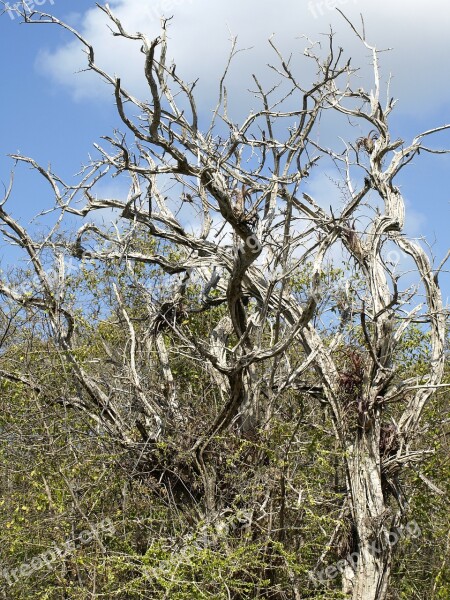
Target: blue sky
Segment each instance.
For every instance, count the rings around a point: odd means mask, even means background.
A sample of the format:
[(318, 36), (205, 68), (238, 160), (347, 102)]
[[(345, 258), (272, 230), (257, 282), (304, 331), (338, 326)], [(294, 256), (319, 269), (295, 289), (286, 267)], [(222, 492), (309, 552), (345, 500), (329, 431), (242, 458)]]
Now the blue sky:
[[(363, 12), (369, 39), (382, 48), (394, 48), (382, 55), (382, 72), (386, 80), (392, 71), (392, 95), (400, 100), (392, 118), (392, 133), (408, 141), (422, 131), (450, 121), (450, 5), (447, 0), (435, 0), (431, 2), (377, 0), (332, 0), (322, 1), (286, 0), (282, 3), (255, 0), (219, 2), (203, 0), (116, 0), (109, 3), (131, 31), (142, 30), (151, 37), (158, 35), (160, 13), (174, 17), (170, 32), (170, 50), (178, 65), (178, 72), (192, 79), (199, 77), (199, 109), (209, 115), (214, 104), (219, 74), (226, 61), (230, 34), (237, 35), (241, 46), (253, 48), (238, 56), (230, 83), (235, 108), (250, 106), (251, 98), (244, 90), (249, 87), (251, 72), (262, 73), (270, 58), (267, 38), (274, 32), (281, 49), (298, 52), (305, 44), (302, 34), (316, 40), (333, 25), (339, 43), (362, 69), (369, 63), (367, 52), (358, 45), (348, 26), (331, 6), (337, 5), (355, 22)], [(6, 184), (12, 163), (6, 155), (19, 151), (45, 165), (51, 163), (53, 170), (70, 180), (86, 160), (93, 144), (119, 124), (111, 90), (89, 74), (77, 72), (86, 65), (80, 45), (57, 26), (24, 26), (7, 14), (0, 16), (0, 74), (2, 85), (2, 109), (0, 115), (0, 179)], [(450, 156), (429, 156), (422, 153), (413, 166), (404, 170), (398, 181), (407, 202), (407, 233), (414, 237), (425, 236), (439, 264), (449, 247), (450, 199)], [(55, 14), (81, 30), (98, 50), (98, 62), (112, 73), (117, 73), (136, 94), (146, 94), (138, 49), (130, 43), (118, 46), (104, 25), (104, 20), (91, 0), (49, 0), (40, 8)], [(25, 223), (38, 212), (51, 206), (51, 195), (32, 173), (22, 167), (17, 171), (14, 195), (9, 204), (10, 210)], [(450, 131), (435, 137), (430, 146), (450, 148)], [(445, 296), (450, 296), (450, 277), (445, 273), (441, 278)], [(314, 184), (318, 192), (330, 193), (318, 179)], [(327, 138), (340, 135), (340, 130), (323, 132)], [(119, 185), (115, 193), (126, 193)]]

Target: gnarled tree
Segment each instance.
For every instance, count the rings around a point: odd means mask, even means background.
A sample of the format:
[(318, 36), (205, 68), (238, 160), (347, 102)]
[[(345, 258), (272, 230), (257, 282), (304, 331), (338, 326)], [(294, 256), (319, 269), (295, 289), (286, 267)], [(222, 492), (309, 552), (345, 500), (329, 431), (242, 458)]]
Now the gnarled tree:
[[(50, 185), (61, 218), (45, 238), (37, 240), (5, 210), (12, 186), (0, 206), (3, 235), (25, 251), (34, 271), (32, 291), (0, 281), (0, 294), (13, 306), (49, 324), (45, 337), (62, 359), (72, 392), (62, 395), (32, 372), (2, 369), (1, 376), (29, 387), (32, 394), (82, 412), (131, 453), (160, 482), (169, 482), (181, 510), (193, 500), (200, 509), (199, 518), (220, 532), (237, 497), (226, 493), (223, 462), (228, 439), (255, 443), (254, 468), (268, 460), (261, 441), (287, 404), (305, 400), (329, 420), (342, 463), (340, 516), (351, 524), (344, 546), (358, 558), (341, 569), (343, 591), (356, 600), (387, 599), (393, 550), (388, 537), (404, 518), (408, 502), (400, 483), (404, 470), (424, 456), (418, 441), (423, 410), (443, 381), (446, 320), (437, 274), (425, 250), (403, 234), (405, 206), (395, 178), (420, 152), (442, 153), (427, 146), (428, 137), (450, 125), (423, 132), (409, 142), (391, 138), (388, 118), (396, 102), (383, 103), (377, 51), (355, 27), (353, 32), (372, 56), (373, 78), (370, 92), (353, 86), (354, 69), (330, 36), (328, 53), (322, 56), (309, 47), (305, 53), (316, 66), (317, 79), (307, 87), (270, 39), (278, 63), (273, 68), (282, 84), (267, 91), (254, 75), (255, 94), (261, 104), (237, 125), (227, 112), (226, 72), (221, 81), (218, 102), (209, 125), (201, 127), (195, 99), (195, 85), (184, 81), (167, 58), (166, 20), (157, 39), (131, 32), (104, 6), (115, 35), (135, 43), (143, 54), (150, 99), (138, 100), (96, 63), (94, 49), (78, 32), (48, 13), (19, 11), (27, 24), (55, 24), (72, 32), (86, 49), (89, 68), (112, 87), (124, 132), (106, 136), (74, 187), (26, 156), (14, 155), (14, 161), (31, 165)], [(278, 492), (268, 482), (243, 509), (254, 540), (265, 522), (268, 538), (295, 548), (288, 519), (289, 496), (295, 495), (289, 461), (282, 464)], [(89, 335), (77, 309), (81, 291), (72, 296), (74, 277), (67, 269), (68, 259), (110, 270), (109, 291), (100, 300), (96, 336), (101, 367), (80, 358), (79, 345)], [(349, 119), (367, 133), (335, 150), (320, 146), (315, 137), (317, 122), (326, 113)], [(399, 357), (404, 335), (415, 326), (429, 333), (427, 374), (406, 378)], [(309, 173), (319, 164), (331, 164), (340, 177), (341, 202), (326, 210), (329, 199), (313, 198), (306, 187)], [(418, 277), (418, 288), (402, 287), (400, 277), (385, 258), (394, 250), (409, 257)], [(131, 185), (127, 199), (98, 197), (96, 189), (106, 177), (126, 175)], [(174, 366), (180, 357), (202, 373), (204, 401)], [(265, 569), (269, 585), (251, 597), (282, 598), (280, 569)], [(66, 214), (86, 220), (70, 240), (58, 232)], [(291, 597), (305, 598), (309, 580), (289, 571)], [(160, 459), (161, 443), (184, 451), (169, 468)], [(329, 258), (337, 253), (346, 260), (345, 285), (333, 273)], [(118, 219), (113, 227), (102, 227), (93, 217), (103, 209), (114, 209)], [(100, 333), (107, 319), (115, 332), (114, 343)], [(191, 232), (186, 224), (193, 221), (200, 224)], [(339, 523), (328, 546), (339, 536)], [(316, 565), (325, 562), (326, 550)], [(289, 444), (297, 441), (295, 430)]]

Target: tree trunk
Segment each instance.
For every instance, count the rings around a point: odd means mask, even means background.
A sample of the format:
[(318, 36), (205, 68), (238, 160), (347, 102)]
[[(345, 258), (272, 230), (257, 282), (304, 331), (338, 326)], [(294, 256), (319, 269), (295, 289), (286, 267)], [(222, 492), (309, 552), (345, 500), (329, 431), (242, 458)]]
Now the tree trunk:
[(354, 443), (347, 447), (347, 463), (349, 486), (351, 493), (353, 521), (357, 532), (356, 551), (352, 553), (350, 562), (353, 568), (351, 573), (348, 569), (343, 573), (343, 591), (352, 594), (352, 600), (382, 600), (386, 598), (388, 581), (391, 563), (391, 550), (388, 542), (389, 532), (386, 523), (389, 514), (385, 506), (382, 488), (380, 454), (379, 450), (380, 428), (376, 422), (367, 431), (359, 429), (356, 434)]

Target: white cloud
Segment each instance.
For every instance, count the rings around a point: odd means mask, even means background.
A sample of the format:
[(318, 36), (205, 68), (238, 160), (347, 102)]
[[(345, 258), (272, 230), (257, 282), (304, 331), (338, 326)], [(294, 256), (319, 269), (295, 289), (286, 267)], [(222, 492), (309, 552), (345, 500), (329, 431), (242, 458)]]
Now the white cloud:
[[(358, 43), (350, 28), (336, 11), (326, 7), (338, 6), (357, 24), (360, 11), (364, 15), (368, 38), (380, 47), (394, 47), (393, 51), (383, 55), (382, 71), (387, 78), (390, 71), (395, 75), (392, 94), (401, 99), (400, 110), (422, 114), (450, 101), (450, 93), (444, 73), (448, 72), (450, 8), (447, 0), (436, 0), (431, 4), (416, 0), (379, 0), (375, 3), (364, 0), (284, 0), (282, 5), (273, 2), (254, 0), (230, 0), (221, 3), (208, 0), (163, 0), (153, 3), (148, 0), (113, 0), (110, 6), (130, 32), (141, 31), (154, 38), (159, 34), (159, 15), (174, 16), (170, 29), (170, 54), (176, 59), (179, 73), (191, 79), (200, 78), (201, 97), (211, 101), (217, 89), (217, 82), (226, 60), (229, 44), (229, 32), (239, 36), (240, 45), (254, 48), (238, 56), (235, 65), (234, 90), (251, 86), (250, 74), (255, 70), (261, 73), (272, 54), (266, 40), (274, 31), (282, 50), (302, 53), (304, 41), (299, 39), (303, 33), (315, 40), (328, 31), (330, 22), (338, 35), (338, 42), (352, 58), (355, 65), (363, 66), (369, 62), (368, 51)], [(137, 43), (114, 38), (106, 25), (106, 16), (94, 7), (86, 12), (81, 22), (81, 33), (96, 47), (98, 64), (109, 72), (118, 74), (133, 91), (142, 95), (147, 93), (142, 76), (142, 57)], [(72, 41), (52, 52), (42, 52), (38, 59), (39, 68), (54, 80), (70, 89), (76, 99), (104, 97), (107, 87), (99, 85), (97, 78), (85, 73), (74, 76), (75, 71), (85, 68), (86, 64), (79, 42)]]

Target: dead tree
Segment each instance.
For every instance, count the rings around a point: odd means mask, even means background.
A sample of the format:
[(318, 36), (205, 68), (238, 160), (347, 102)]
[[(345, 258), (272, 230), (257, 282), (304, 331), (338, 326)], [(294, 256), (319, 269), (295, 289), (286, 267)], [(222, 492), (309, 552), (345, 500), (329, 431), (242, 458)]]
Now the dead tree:
[[(282, 104), (254, 78), (262, 109), (249, 114), (238, 127), (227, 114), (223, 80), (210, 128), (200, 131), (193, 84), (186, 83), (167, 60), (166, 21), (158, 38), (150, 39), (141, 33), (129, 33), (105, 5), (115, 35), (136, 43), (144, 54), (150, 102), (140, 101), (123, 88), (120, 79), (104, 72), (95, 62), (94, 48), (78, 33), (50, 14), (22, 12), (26, 24), (55, 24), (73, 32), (87, 51), (88, 67), (113, 88), (118, 112), (134, 151), (129, 150), (124, 134), (106, 138), (105, 146), (96, 145), (98, 155), (85, 168), (79, 186), (67, 186), (58, 176), (27, 157), (14, 154), (14, 161), (31, 165), (48, 181), (60, 212), (85, 218), (104, 208), (116, 209), (130, 230), (118, 226), (114, 234), (88, 222), (78, 230), (75, 243), (63, 242), (53, 230), (40, 246), (5, 209), (10, 190), (0, 206), (0, 219), (4, 233), (27, 253), (37, 279), (38, 294), (20, 293), (1, 280), (0, 293), (18, 306), (46, 314), (55, 344), (72, 369), (81, 393), (65, 400), (90, 417), (131, 448), (139, 437), (149, 446), (186, 422), (164, 334), (169, 332), (190, 356), (204, 362), (223, 403), (192, 444), (191, 454), (203, 482), (203, 507), (207, 519), (217, 514), (221, 504), (216, 492), (218, 473), (207, 452), (215, 438), (233, 427), (239, 436), (254, 435), (272, 415), (281, 394), (290, 389), (307, 391), (328, 408), (344, 458), (351, 519), (358, 550), (358, 561), (345, 571), (344, 589), (351, 591), (353, 600), (382, 600), (387, 597), (392, 556), (387, 536), (402, 518), (401, 506), (392, 511), (383, 483), (387, 467), (396, 474), (422, 456), (413, 449), (424, 407), (441, 384), (444, 366), (445, 313), (435, 271), (423, 247), (404, 236), (404, 200), (394, 178), (420, 152), (437, 152), (424, 144), (433, 133), (450, 128), (449, 124), (419, 134), (410, 143), (391, 139), (387, 120), (394, 103), (383, 104), (377, 50), (354, 28), (362, 45), (372, 53), (373, 79), (372, 92), (352, 88), (352, 65), (332, 48), (326, 57), (316, 56), (310, 47), (306, 53), (317, 65), (318, 79), (306, 88), (270, 39), (280, 65), (275, 69), (285, 85)], [(128, 384), (142, 416), (138, 425), (126, 417), (114, 381), (98, 380), (82, 365), (75, 350), (76, 319), (63, 295), (66, 279), (63, 261), (68, 257), (122, 265), (149, 264), (163, 271), (172, 283), (172, 298), (159, 305), (142, 289), (150, 322), (147, 339), (139, 339), (136, 323), (119, 289), (115, 290), (119, 317), (127, 340), (127, 355), (118, 357), (108, 350)], [(319, 324), (324, 305), (321, 280), (331, 248), (340, 243), (360, 278), (358, 295), (339, 292), (339, 319), (345, 317), (330, 340), (330, 330)], [(429, 373), (420, 380), (399, 381), (396, 350), (409, 326), (419, 319), (430, 330)], [(345, 204), (331, 213), (304, 191), (304, 181), (313, 167), (328, 156), (344, 171)], [(331, 110), (373, 129), (342, 152), (320, 147), (314, 140), (316, 122), (324, 110)], [(398, 289), (398, 277), (384, 264), (383, 248), (388, 242), (412, 259), (426, 296), (422, 305), (406, 290)], [(209, 312), (214, 306), (226, 306), (226, 314), (206, 339), (196, 339), (186, 323), (195, 311)], [(126, 173), (132, 181), (128, 199), (96, 197), (96, 184), (111, 173)], [(146, 346), (156, 353), (164, 386), (159, 390), (148, 387), (141, 353)], [(385, 406), (395, 401), (403, 409), (393, 431), (396, 437), (386, 452)], [(360, 331), (364, 340), (358, 355), (348, 356), (345, 370), (340, 358), (351, 331)], [(177, 201), (201, 221), (201, 231), (190, 234), (174, 210)], [(310, 278), (302, 300), (291, 291), (290, 278), (301, 268), (309, 268)], [(176, 253), (141, 250), (134, 242), (142, 230), (155, 242), (170, 245)], [(377, 193), (381, 209), (372, 215), (366, 231), (358, 231), (358, 216), (367, 215), (368, 191)], [(191, 280), (208, 290), (194, 307), (185, 290)], [(42, 258), (42, 247), (54, 258), (58, 277), (50, 280)], [(180, 192), (168, 201), (161, 187), (169, 176)], [(286, 130), (283, 139), (275, 138), (274, 120), (278, 131)], [(139, 111), (143, 118), (134, 120), (130, 106)], [(183, 109), (176, 102), (179, 93), (184, 94)], [(220, 138), (215, 131), (220, 116)], [(243, 160), (247, 150), (254, 160)], [(1, 377), (18, 377), (4, 372)]]

